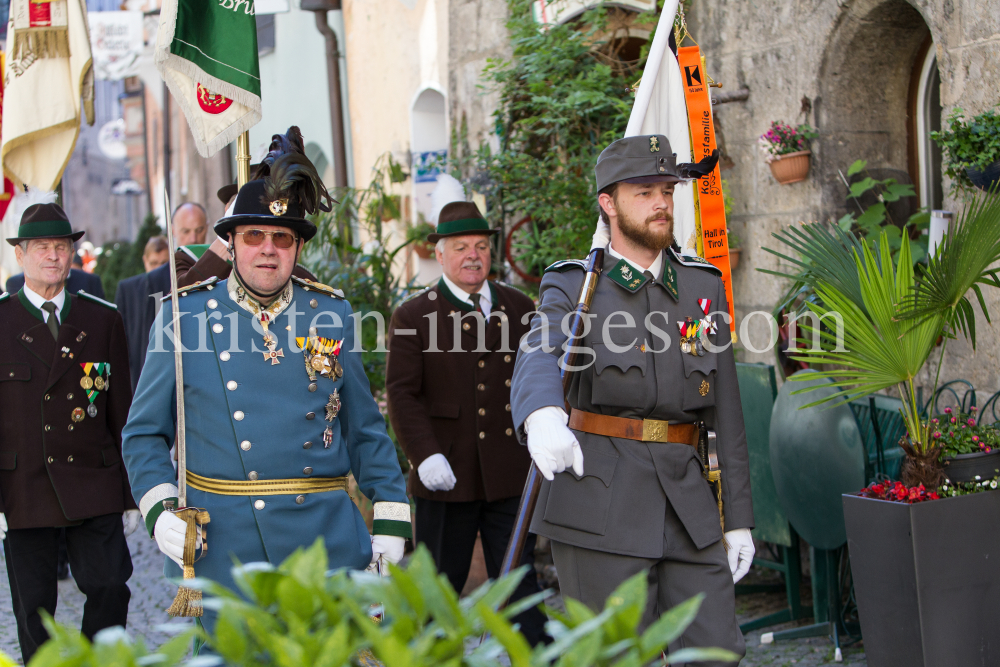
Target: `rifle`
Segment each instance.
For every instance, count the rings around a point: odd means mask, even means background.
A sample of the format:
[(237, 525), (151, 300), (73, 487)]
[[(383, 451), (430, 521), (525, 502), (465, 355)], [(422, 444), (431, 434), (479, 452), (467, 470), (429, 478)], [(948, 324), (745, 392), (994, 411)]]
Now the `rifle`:
[[(567, 369), (575, 365), (577, 353), (573, 341), (581, 336), (585, 323), (585, 317), (589, 312), (602, 270), (604, 258), (604, 249), (599, 247), (593, 249), (587, 259), (586, 274), (574, 313), (566, 350), (560, 360), (559, 366), (564, 395), (568, 390), (572, 375)], [(532, 461), (530, 467), (515, 519), (510, 539), (501, 565), (500, 576), (504, 576), (519, 566), (531, 520), (537, 501), (543, 478)]]

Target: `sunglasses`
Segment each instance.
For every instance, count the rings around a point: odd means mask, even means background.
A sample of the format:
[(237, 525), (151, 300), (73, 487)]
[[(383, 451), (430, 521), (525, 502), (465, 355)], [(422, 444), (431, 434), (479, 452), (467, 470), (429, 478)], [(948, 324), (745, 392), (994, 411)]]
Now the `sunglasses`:
[(287, 249), (293, 246), (299, 238), (290, 232), (280, 231), (266, 231), (257, 229), (253, 229), (242, 232), (236, 232), (237, 235), (242, 235), (245, 244), (249, 246), (258, 246), (262, 244), (267, 236), (270, 236), (275, 247), (282, 249)]

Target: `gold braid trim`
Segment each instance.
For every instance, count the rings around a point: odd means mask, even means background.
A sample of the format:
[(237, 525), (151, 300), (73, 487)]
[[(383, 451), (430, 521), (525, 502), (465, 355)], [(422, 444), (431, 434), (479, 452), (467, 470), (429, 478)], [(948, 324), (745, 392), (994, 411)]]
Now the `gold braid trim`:
[(187, 469), (186, 479), (189, 486), (198, 490), (219, 495), (248, 496), (305, 494), (339, 490), (347, 491), (348, 485), (347, 477), (291, 479), (281, 479), (250, 481), (235, 481), (214, 479), (200, 476)]

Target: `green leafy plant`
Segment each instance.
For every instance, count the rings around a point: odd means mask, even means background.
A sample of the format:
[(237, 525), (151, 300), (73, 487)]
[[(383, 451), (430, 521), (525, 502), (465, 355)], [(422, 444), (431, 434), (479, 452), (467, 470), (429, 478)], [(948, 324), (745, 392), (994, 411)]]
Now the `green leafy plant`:
[[(203, 604), (218, 612), (217, 624), (206, 642), (228, 664), (243, 667), (348, 667), (362, 655), (390, 667), (494, 667), (505, 652), (512, 667), (544, 667), (635, 666), (650, 664), (693, 622), (704, 596), (697, 596), (668, 611), (642, 633), (637, 630), (646, 606), (647, 585), (645, 573), (640, 573), (618, 586), (598, 614), (568, 598), (565, 614), (548, 608), (553, 643), (532, 648), (509, 619), (526, 609), (541, 603), (548, 593), (543, 592), (501, 608), (526, 572), (524, 567), (460, 599), (444, 575), (438, 574), (428, 550), (419, 546), (406, 568), (390, 567), (390, 578), (343, 570), (330, 573), (327, 553), (321, 537), (311, 547), (298, 550), (277, 566), (259, 563), (237, 566), (236, 579), (240, 595), (207, 581), (202, 586), (211, 595)], [(76, 661), (74, 657), (88, 650), (87, 642), (73, 630), (58, 628), (42, 652), (53, 657), (44, 667), (104, 665), (177, 664), (175, 643), (168, 644), (161, 662), (138, 645), (119, 641), (117, 659), (99, 663)], [(723, 649), (686, 647), (667, 656), (668, 665), (714, 660), (735, 661), (739, 657)], [(373, 620), (372, 611), (386, 612), (380, 623)]]
[[(623, 135), (632, 106), (631, 90), (645, 57), (644, 51), (636, 62), (622, 60), (619, 52), (627, 37), (619, 11), (602, 7), (586, 11), (578, 20), (540, 30), (532, 15), (532, 0), (509, 0), (507, 28), (513, 53), (509, 59), (490, 59), (483, 73), (485, 88), (500, 95), (494, 119), (500, 150), (492, 155), (485, 144), (480, 149), (478, 165), (490, 183), (490, 213), (496, 226), (530, 217), (534, 228), (516, 248), (519, 265), (530, 267), (545, 266), (561, 258), (586, 256), (598, 213), (593, 169), (601, 149)], [(654, 27), (655, 16), (643, 14), (635, 22)]]
[(978, 475), (975, 480), (961, 483), (947, 483), (938, 488), (942, 497), (955, 497), (975, 494), (997, 489), (1000, 484), (1000, 470), (994, 470), (999, 474), (989, 479), (981, 480)]
[[(798, 251), (799, 258), (775, 253), (800, 268), (798, 273), (785, 275), (814, 290), (816, 298), (805, 301), (804, 307), (821, 317), (828, 315), (842, 319), (843, 340), (837, 339), (837, 331), (804, 323), (803, 332), (822, 337), (823, 347), (795, 349), (794, 359), (814, 364), (831, 365), (817, 376), (833, 380), (842, 389), (806, 407), (834, 400), (846, 402), (894, 387), (902, 398), (908, 441), (900, 443), (908, 454), (901, 471), (905, 485), (937, 488), (942, 472), (938, 457), (940, 449), (931, 436), (929, 423), (922, 422), (914, 381), (941, 338), (941, 359), (948, 340), (962, 333), (976, 348), (975, 314), (967, 293), (974, 292), (988, 322), (990, 316), (980, 289), (984, 285), (1000, 287), (1000, 281), (991, 266), (1000, 260), (1000, 194), (976, 197), (919, 274), (914, 270), (908, 237), (903, 237), (897, 263), (893, 261), (887, 232), (879, 233), (876, 250), (852, 233), (815, 224), (776, 237)], [(932, 393), (937, 388), (942, 363), (939, 358)]]
[(406, 230), (406, 239), (408, 242), (419, 243), (426, 243), (428, 234), (435, 233), (435, 226), (421, 219), (419, 223), (411, 227)]
[[(42, 612), (42, 621), (50, 638), (35, 654), (29, 662), (29, 667), (136, 667), (151, 665), (159, 667), (174, 667), (184, 664), (193, 639), (197, 632), (194, 628), (183, 631), (155, 650), (149, 650), (141, 638), (133, 641), (122, 627), (107, 628), (97, 633), (91, 643), (75, 628), (59, 624), (48, 613)], [(15, 663), (6, 663), (0, 653), (0, 667), (11, 666)]]
[(1000, 446), (1000, 424), (978, 424), (976, 418), (977, 406), (971, 406), (969, 414), (953, 411), (950, 407), (944, 408), (944, 414), (924, 422), (930, 433), (930, 437), (941, 450), (940, 458), (953, 457), (957, 455), (982, 452), (989, 453)]
[(1000, 114), (995, 110), (990, 110), (976, 116), (969, 120), (965, 120), (964, 111), (960, 108), (955, 108), (948, 117), (946, 130), (931, 132), (931, 137), (944, 151), (946, 164), (945, 173), (961, 187), (973, 187), (967, 172), (968, 167), (983, 169), (1000, 160)]
[(770, 163), (780, 156), (797, 152), (810, 150), (812, 140), (818, 136), (818, 132), (806, 123), (793, 127), (781, 121), (773, 121), (769, 130), (759, 137), (758, 142), (765, 154), (765, 162)]

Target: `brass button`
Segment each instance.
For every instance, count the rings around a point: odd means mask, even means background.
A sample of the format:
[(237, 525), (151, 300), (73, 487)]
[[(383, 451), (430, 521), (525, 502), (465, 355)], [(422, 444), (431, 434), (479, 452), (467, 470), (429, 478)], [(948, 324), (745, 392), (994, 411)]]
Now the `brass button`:
[(470, 330), (471, 326), (468, 322), (464, 323), (463, 324), (463, 330), (467, 331)]
[(47, 462), (50, 464), (54, 463), (55, 458), (50, 456), (47, 458)]
[(486, 365), (484, 360), (480, 360), (478, 363), (478, 367), (480, 368), (484, 368), (485, 366)]
[(308, 476), (312, 474), (314, 468), (310, 467), (305, 467), (303, 470), (303, 474)]
[(10, 372), (8, 376), (13, 378), (15, 375), (15, 373), (14, 372)]
[(479, 385), (478, 383), (477, 390), (480, 391), (485, 391), (485, 384), (480, 383)]
[(227, 389), (231, 391), (235, 391), (237, 389), (238, 385), (239, 384), (235, 381), (231, 380), (227, 382)]
[(313, 308), (317, 308), (318, 306), (318, 302), (316, 299), (312, 299), (309, 301), (309, 305)]
[(300, 504), (299, 505), (303, 504), (305, 500), (305, 496), (303, 495), (298, 495), (295, 499), (296, 504)]
[(67, 400), (73, 400), (74, 396), (74, 394), (72, 393), (68, 393), (67, 396)]
[(513, 429), (511, 428), (507, 428), (505, 432), (507, 436), (512, 436), (513, 434)]
[(255, 509), (259, 510), (263, 510), (265, 506), (265, 501), (259, 499), (254, 502), (254, 505)]
[(258, 479), (258, 474), (256, 471), (252, 471), (248, 473), (248, 479), (251, 481), (257, 481)]
[(509, 388), (510, 386), (511, 388), (511, 381), (512, 380), (509, 379), (505, 380), (505, 386)]
[(46, 432), (51, 431), (51, 425), (46, 424), (44, 427), (44, 429)]
[(309, 449), (311, 448), (313, 443), (310, 441), (306, 441), (305, 443), (304, 441), (303, 448), (305, 449)]
[(501, 305), (500, 308), (503, 311), (505, 311), (505, 306)]
[(213, 325), (212, 329), (214, 333), (218, 334), (223, 332), (224, 328), (222, 324), (221, 323), (217, 323)]
[(228, 351), (224, 351), (219, 354), (221, 361), (225, 362), (230, 360), (230, 353)]
[(317, 383), (313, 382), (308, 385), (308, 389), (310, 392), (314, 392), (318, 389)]
[(216, 309), (218, 305), (218, 302), (213, 298), (214, 299), (209, 299), (207, 303), (208, 308), (212, 309)]
[(68, 431), (72, 431), (74, 430), (74, 426), (73, 424), (69, 424), (67, 428), (68, 428)]
[(504, 358), (504, 362), (506, 363), (510, 363), (512, 359), (511, 355), (505, 355)]
[(507, 404), (505, 407), (505, 409), (507, 412), (511, 412), (511, 404)]
[(46, 401), (49, 401), (51, 398), (50, 394), (46, 394), (44, 397), (45, 402)]
[(243, 451), (248, 451), (250, 450), (252, 446), (250, 441), (245, 440), (241, 442), (240, 446)]
[(238, 411), (234, 412), (233, 416), (236, 421), (241, 421), (244, 419), (245, 415), (243, 411)]
[(315, 413), (313, 412), (310, 412), (306, 413), (306, 419), (309, 420), (313, 420), (315, 417)]
[(478, 410), (478, 414), (481, 416), (485, 416), (486, 412), (484, 408), (479, 408)]
[(480, 432), (479, 435), (479, 439), (481, 439), (481, 440), (486, 438), (486, 433), (484, 432)]
[(71, 455), (70, 454), (67, 458), (67, 462), (71, 463), (74, 461), (74, 457)]

